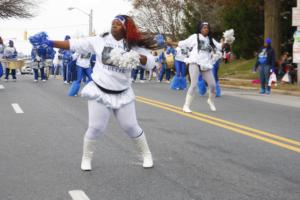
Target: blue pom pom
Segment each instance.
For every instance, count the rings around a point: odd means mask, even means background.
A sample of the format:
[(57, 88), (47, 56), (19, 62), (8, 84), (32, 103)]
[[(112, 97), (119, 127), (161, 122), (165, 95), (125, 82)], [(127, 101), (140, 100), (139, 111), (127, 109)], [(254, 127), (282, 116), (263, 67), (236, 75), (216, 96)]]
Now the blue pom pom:
[(40, 46), (44, 45), (49, 46), (47, 43), (49, 42), (47, 33), (45, 32), (42, 32), (38, 33), (34, 35), (29, 37), (29, 39), (30, 43), (34, 46)]
[(185, 77), (182, 77), (181, 80), (181, 84), (180, 85), (182, 90), (185, 90), (187, 87), (187, 82)]
[(181, 78), (180, 77), (174, 76), (171, 82), (170, 87), (170, 88), (174, 90), (178, 90), (181, 89), (180, 84), (181, 79), (180, 81)]
[(221, 89), (219, 83), (220, 82), (216, 82), (216, 97), (221, 97)]
[(198, 85), (197, 83), (198, 87), (199, 93), (201, 96), (205, 95), (207, 89), (206, 88), (206, 84), (204, 80), (203, 80), (201, 76), (201, 80), (199, 77), (198, 81)]
[(155, 39), (157, 43), (158, 46), (160, 47), (164, 46), (165, 42), (164, 36), (160, 34), (157, 34), (155, 37)]

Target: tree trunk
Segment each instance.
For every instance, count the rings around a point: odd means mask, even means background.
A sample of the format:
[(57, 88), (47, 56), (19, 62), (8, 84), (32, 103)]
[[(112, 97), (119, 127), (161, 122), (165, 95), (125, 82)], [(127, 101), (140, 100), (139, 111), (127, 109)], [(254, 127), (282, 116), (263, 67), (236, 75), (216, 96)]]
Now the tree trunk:
[(269, 37), (272, 41), (272, 47), (274, 48), (276, 56), (276, 59), (279, 58), (281, 52), (281, 48), (280, 46), (281, 42), (280, 31), (280, 9), (281, 5), (279, 0), (265, 0), (264, 3), (264, 18), (265, 16), (264, 22), (265, 26), (264, 35), (265, 39)]

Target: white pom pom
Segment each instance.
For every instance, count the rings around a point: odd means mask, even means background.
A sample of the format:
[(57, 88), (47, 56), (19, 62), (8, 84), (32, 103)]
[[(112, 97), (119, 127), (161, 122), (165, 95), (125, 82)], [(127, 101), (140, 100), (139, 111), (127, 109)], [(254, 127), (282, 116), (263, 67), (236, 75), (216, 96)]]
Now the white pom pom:
[(218, 60), (222, 58), (222, 53), (219, 51), (214, 52), (216, 53), (212, 53), (212, 62), (213, 64), (217, 62)]
[(118, 48), (114, 48), (110, 53), (110, 58), (109, 62), (116, 66), (119, 66), (119, 63), (122, 57), (122, 50)]
[(140, 64), (139, 55), (137, 52), (131, 50), (131, 51), (124, 53), (121, 59), (120, 63), (120, 67), (128, 68), (132, 69), (137, 67)]
[(110, 58), (109, 62), (116, 66), (123, 68), (127, 68), (131, 69), (136, 68), (139, 64), (140, 66), (139, 54), (136, 52), (132, 50), (128, 52), (124, 52), (123, 50), (118, 48), (114, 48), (110, 53)]
[(232, 29), (228, 30), (226, 30), (223, 34), (224, 39), (225, 37), (225, 43), (232, 44), (233, 43), (235, 39), (234, 34), (234, 30)]

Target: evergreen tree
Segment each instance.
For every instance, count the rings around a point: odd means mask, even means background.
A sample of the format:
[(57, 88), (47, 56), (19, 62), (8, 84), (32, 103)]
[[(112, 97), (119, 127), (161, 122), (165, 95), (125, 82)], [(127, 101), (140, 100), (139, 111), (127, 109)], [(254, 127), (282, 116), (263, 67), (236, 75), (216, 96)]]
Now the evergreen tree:
[(255, 51), (256, 51), (261, 47), (263, 42), (264, 24), (263, 2), (259, 1), (254, 2), (251, 0), (241, 0), (243, 1), (234, 0), (231, 5), (225, 8), (222, 14), (223, 18), (224, 25), (226, 29), (233, 28), (235, 32), (236, 37), (236, 41), (233, 45), (233, 51), (237, 57), (249, 58), (253, 57)]

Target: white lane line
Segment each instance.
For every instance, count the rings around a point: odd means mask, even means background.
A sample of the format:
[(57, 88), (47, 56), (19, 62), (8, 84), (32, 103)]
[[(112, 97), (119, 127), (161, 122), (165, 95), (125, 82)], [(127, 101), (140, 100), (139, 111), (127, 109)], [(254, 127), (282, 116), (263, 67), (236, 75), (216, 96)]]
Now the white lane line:
[(88, 196), (86, 195), (84, 191), (80, 190), (71, 190), (73, 191), (69, 191), (69, 193), (73, 200), (90, 200)]
[(0, 89), (4, 89), (6, 88), (2, 85), (0, 85)]
[(18, 105), (20, 104), (14, 103), (12, 104), (11, 104), (13, 108), (17, 114), (20, 114), (24, 113), (20, 106)]

